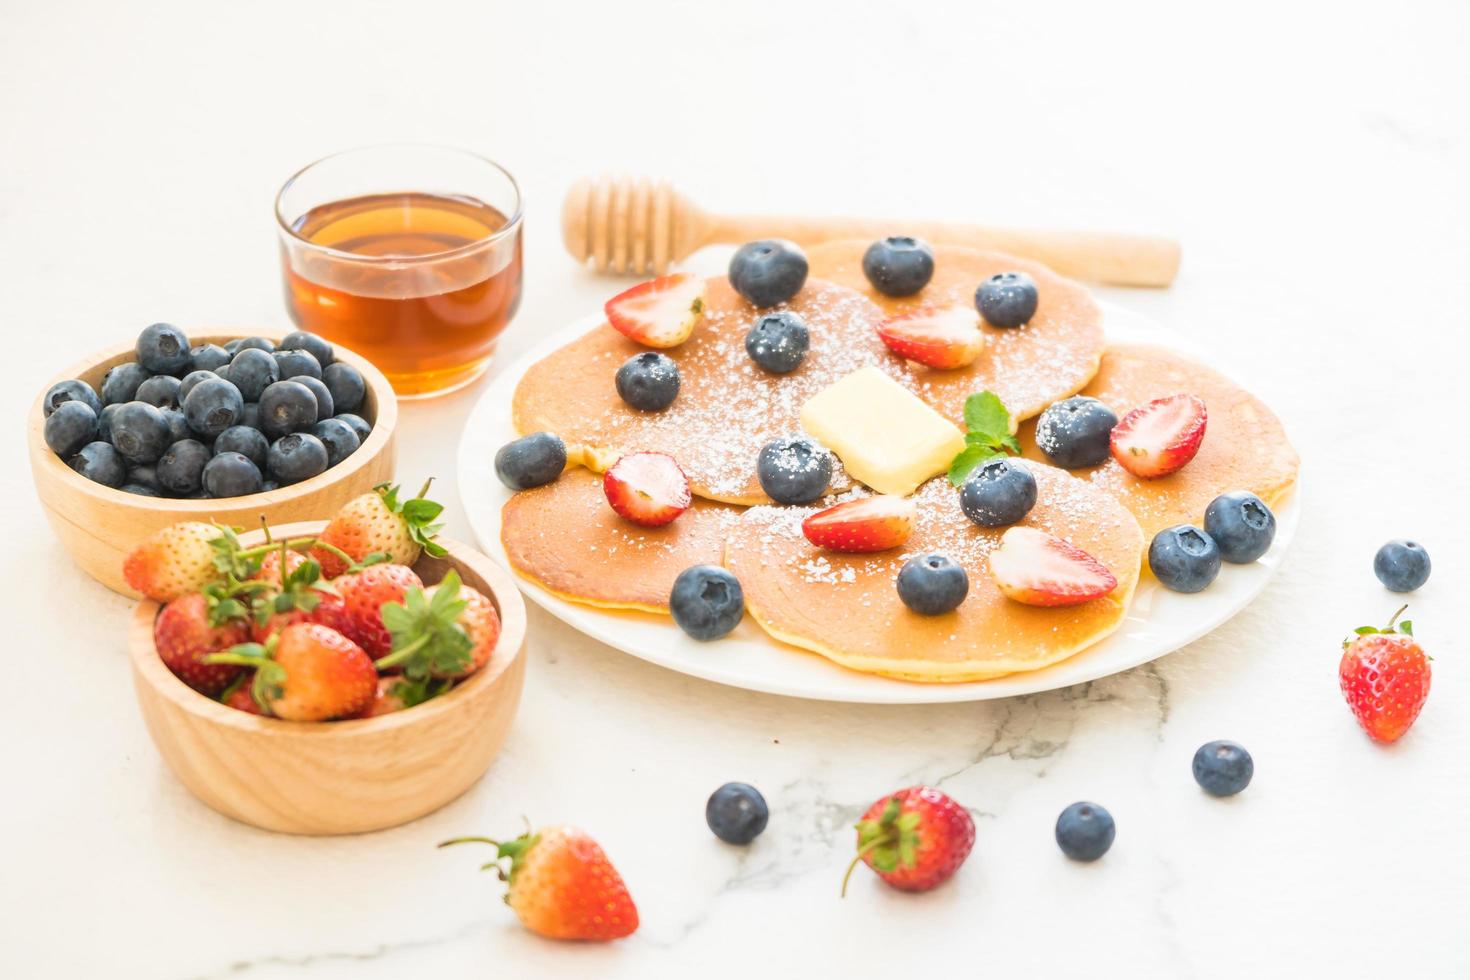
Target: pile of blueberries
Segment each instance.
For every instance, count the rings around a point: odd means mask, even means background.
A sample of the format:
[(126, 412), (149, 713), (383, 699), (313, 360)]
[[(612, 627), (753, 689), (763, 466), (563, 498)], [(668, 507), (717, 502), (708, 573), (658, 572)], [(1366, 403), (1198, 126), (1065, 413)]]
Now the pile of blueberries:
[(259, 336), (193, 346), (180, 328), (159, 322), (144, 329), (137, 339), (134, 360), (115, 365), (104, 377), (100, 392), (77, 378), (59, 382), (46, 392), (43, 404), (46, 444), (73, 469), (94, 482), (142, 496), (185, 498), (222, 498), (243, 496), (306, 480), (341, 462), (358, 449), (373, 427), (360, 413), (366, 394), (365, 380), (356, 368), (336, 360), (332, 345), (314, 333), (294, 332), (277, 344)]

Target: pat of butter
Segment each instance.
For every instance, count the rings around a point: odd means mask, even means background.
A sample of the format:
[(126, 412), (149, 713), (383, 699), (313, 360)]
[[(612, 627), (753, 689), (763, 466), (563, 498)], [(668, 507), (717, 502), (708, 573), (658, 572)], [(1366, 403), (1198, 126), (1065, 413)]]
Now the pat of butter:
[(802, 426), (840, 458), (848, 474), (880, 493), (907, 495), (928, 479), (946, 471), (956, 455), (966, 447), (962, 431), (877, 367), (866, 367), (845, 376), (808, 400), (801, 411)]

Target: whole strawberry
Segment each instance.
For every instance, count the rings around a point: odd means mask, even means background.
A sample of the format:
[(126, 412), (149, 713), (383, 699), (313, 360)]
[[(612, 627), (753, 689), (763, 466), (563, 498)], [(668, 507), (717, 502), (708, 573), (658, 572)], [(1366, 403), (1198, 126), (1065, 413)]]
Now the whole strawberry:
[(1407, 606), (1399, 608), (1385, 628), (1361, 627), (1343, 643), (1344, 650), (1339, 667), (1340, 687), (1349, 706), (1368, 735), (1376, 741), (1390, 743), (1402, 737), (1414, 723), (1427, 699), (1431, 683), (1430, 659), (1413, 637), (1411, 621), (1398, 621)]
[(165, 527), (137, 546), (124, 560), (123, 576), (130, 588), (155, 601), (167, 602), (190, 593), (201, 592), (206, 586), (223, 580), (224, 574), (215, 562), (220, 551), (216, 543), (224, 543), (225, 529), (204, 522), (186, 521)]
[[(441, 843), (440, 847), (469, 842), (492, 844), (497, 848), (497, 858), (481, 869), (495, 868), (501, 879), (509, 882), (505, 900), (526, 927), (537, 934), (556, 939), (604, 941), (630, 936), (639, 926), (638, 912), (624, 882), (599, 845), (584, 832), (572, 827), (555, 825), (502, 843), (483, 837), (459, 838)], [(510, 858), (509, 869), (501, 867), (500, 860)]]
[(382, 609), (385, 603), (402, 603), (411, 589), (423, 590), (423, 583), (412, 569), (400, 564), (376, 564), (337, 579), (333, 583), (344, 604), (345, 634), (362, 647), (373, 660), (381, 659), (391, 653), (392, 637), (383, 620)]
[(237, 665), (207, 663), (202, 659), (207, 655), (230, 648), (249, 639), (249, 629), (242, 605), (236, 601), (196, 592), (173, 599), (161, 609), (154, 623), (154, 642), (160, 658), (173, 674), (193, 689), (209, 696), (218, 695), (242, 672)]
[(874, 803), (856, 825), (858, 852), (843, 879), (842, 891), (844, 895), (851, 875), (859, 861), (867, 864), (890, 886), (906, 891), (927, 891), (949, 879), (967, 858), (975, 842), (975, 826), (970, 814), (949, 796), (934, 787), (918, 786), (900, 790)]
[(348, 569), (349, 563), (343, 555), (358, 563), (371, 555), (386, 555), (388, 562), (411, 566), (424, 550), (437, 558), (445, 552), (433, 539), (443, 525), (432, 523), (443, 510), (442, 504), (423, 498), (429, 487), (427, 482), (417, 497), (400, 502), (398, 487), (385, 484), (346, 503), (331, 520), (318, 537), (319, 544), (311, 553), (319, 563), (326, 578), (333, 579)]
[(398, 669), (410, 680), (462, 678), (481, 668), (489, 659), (501, 632), (497, 610), (485, 596), (463, 584), (457, 572), (450, 570), (439, 584), (425, 589), (410, 590), (401, 601), (382, 606), (382, 622), (391, 634), (391, 654), (377, 661), (378, 670)]
[[(301, 622), (317, 623), (347, 634), (349, 630), (345, 604), (340, 595), (321, 584), (319, 565), (283, 547), (265, 554), (255, 578), (276, 586), (254, 596), (251, 632), (254, 642), (263, 643), (272, 635), (290, 624)], [(283, 579), (279, 573), (282, 567), (289, 569)]]
[[(488, 598), (470, 586), (460, 585), (457, 591), (457, 597), (466, 604), (458, 616), (457, 623), (468, 635), (470, 642), (468, 665), (457, 669), (447, 668), (431, 669), (431, 675), (437, 678), (461, 679), (484, 667), (489, 660), (500, 636), (501, 624), (497, 610)], [(431, 604), (441, 591), (450, 590), (447, 575), (446, 580), (425, 590)]]
[(260, 560), (259, 567), (250, 579), (267, 582), (279, 589), (283, 585), (282, 570), (283, 565), (288, 576), (300, 568), (303, 563), (307, 561), (306, 557), (297, 552), (284, 548), (267, 552)]
[(265, 645), (246, 643), (207, 657), (206, 662), (256, 668), (250, 692), (257, 704), (278, 718), (295, 721), (321, 721), (358, 715), (372, 703), (377, 691), (378, 677), (371, 661), (359, 646), (332, 629), (317, 624), (299, 623), (287, 627)]

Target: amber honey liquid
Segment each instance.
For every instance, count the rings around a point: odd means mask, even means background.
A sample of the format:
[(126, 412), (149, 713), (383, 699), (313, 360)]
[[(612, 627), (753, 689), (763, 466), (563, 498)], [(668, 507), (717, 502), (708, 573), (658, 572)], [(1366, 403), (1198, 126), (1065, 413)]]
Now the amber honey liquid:
[(486, 241), (508, 223), (504, 213), (474, 198), (401, 193), (350, 198), (315, 207), (291, 224), (295, 235), (319, 249), (288, 240), (282, 243), (287, 305), (296, 324), (364, 355), (388, 376), (398, 394), (410, 397), (444, 391), (472, 381), (486, 366), (497, 339), (517, 310), (521, 293), (522, 263), (519, 228), (498, 239)]

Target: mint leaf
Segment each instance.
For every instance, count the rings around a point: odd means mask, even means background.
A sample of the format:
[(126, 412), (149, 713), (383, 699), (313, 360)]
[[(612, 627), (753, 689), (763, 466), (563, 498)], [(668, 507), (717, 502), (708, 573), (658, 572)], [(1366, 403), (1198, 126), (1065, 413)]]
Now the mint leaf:
[(970, 446), (956, 456), (950, 467), (948, 477), (952, 485), (956, 487), (961, 487), (972, 471), (987, 460), (999, 454), (996, 450), (985, 446)]
[(1008, 410), (998, 396), (987, 390), (968, 396), (964, 408), (964, 417), (967, 428), (972, 432), (993, 434), (1000, 436), (1010, 432), (1010, 418)]

